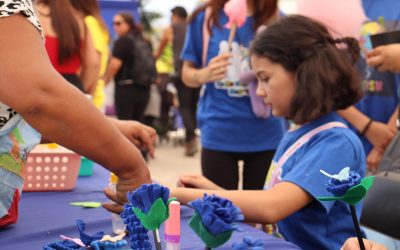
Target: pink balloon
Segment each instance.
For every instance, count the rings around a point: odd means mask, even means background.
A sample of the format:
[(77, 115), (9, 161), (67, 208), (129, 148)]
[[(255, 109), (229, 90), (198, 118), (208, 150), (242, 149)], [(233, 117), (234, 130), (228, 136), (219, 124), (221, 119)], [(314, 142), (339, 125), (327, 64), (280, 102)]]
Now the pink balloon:
[(224, 26), (229, 29), (231, 28), (233, 24), (236, 24), (238, 28), (239, 27), (243, 26), (246, 20), (247, 16), (247, 0), (231, 0), (225, 4), (224, 9), (225, 12), (229, 19), (228, 23)]
[(358, 38), (360, 35), (362, 25), (367, 19), (360, 0), (298, 0), (298, 14), (313, 18), (321, 22), (327, 26), (332, 30), (332, 35), (336, 37), (347, 36)]

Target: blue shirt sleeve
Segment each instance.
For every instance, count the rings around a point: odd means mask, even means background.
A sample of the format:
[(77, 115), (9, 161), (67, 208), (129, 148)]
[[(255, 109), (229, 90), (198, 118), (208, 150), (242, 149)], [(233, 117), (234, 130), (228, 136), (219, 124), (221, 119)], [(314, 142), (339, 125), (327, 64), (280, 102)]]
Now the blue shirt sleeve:
[[(318, 197), (329, 197), (334, 195), (325, 190), (325, 185), (330, 178), (320, 172), (321, 169), (330, 174), (338, 174), (343, 168), (348, 167), (352, 170), (358, 172), (361, 176), (365, 176), (365, 157), (362, 148), (361, 143), (355, 135), (350, 131), (343, 133), (338, 133), (332, 130), (322, 132), (312, 138), (310, 142), (303, 146), (304, 148), (300, 151), (298, 155), (292, 155), (297, 158), (292, 169), (285, 174), (285, 169), (282, 175), (282, 181), (290, 182), (300, 187), (316, 199)], [(334, 202), (318, 202), (324, 207), (327, 214), (333, 206)], [(361, 144), (357, 147), (354, 143)]]
[(203, 26), (205, 15), (204, 11), (196, 16), (194, 20), (190, 23), (187, 29), (184, 46), (181, 53), (181, 59), (185, 61), (189, 61), (194, 63), (197, 68), (202, 67), (203, 36), (202, 34)]

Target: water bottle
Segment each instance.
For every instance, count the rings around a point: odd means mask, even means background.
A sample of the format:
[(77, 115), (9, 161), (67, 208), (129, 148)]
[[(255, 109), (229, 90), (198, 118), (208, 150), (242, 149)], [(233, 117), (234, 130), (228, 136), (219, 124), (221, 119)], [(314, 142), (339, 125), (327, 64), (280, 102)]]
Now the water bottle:
[[(112, 213), (111, 217), (112, 221), (112, 228), (114, 233), (118, 235), (124, 233), (126, 227), (122, 219), (119, 214)], [(114, 174), (112, 172), (109, 180), (109, 184), (108, 186), (111, 191), (115, 192), (116, 190), (116, 186), (118, 179), (118, 177)]]

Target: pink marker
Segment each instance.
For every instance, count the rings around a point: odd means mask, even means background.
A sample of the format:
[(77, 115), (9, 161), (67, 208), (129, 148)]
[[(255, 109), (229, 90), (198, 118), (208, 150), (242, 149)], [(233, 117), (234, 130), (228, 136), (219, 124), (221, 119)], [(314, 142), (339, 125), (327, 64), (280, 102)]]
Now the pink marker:
[(164, 233), (166, 244), (166, 250), (179, 250), (180, 248), (180, 203), (176, 201), (173, 201), (169, 203), (169, 217), (165, 223)]

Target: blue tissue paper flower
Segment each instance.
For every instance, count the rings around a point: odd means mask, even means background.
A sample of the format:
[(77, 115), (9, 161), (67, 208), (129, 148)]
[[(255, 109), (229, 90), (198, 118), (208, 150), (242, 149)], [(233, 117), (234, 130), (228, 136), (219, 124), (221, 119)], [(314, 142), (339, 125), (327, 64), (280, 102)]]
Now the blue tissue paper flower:
[(338, 180), (334, 178), (331, 178), (325, 186), (326, 190), (331, 193), (335, 196), (342, 196), (346, 194), (347, 190), (361, 183), (361, 177), (358, 173), (354, 171), (350, 171), (349, 174), (349, 178), (345, 180), (341, 181)]
[(234, 243), (231, 247), (235, 250), (264, 250), (263, 243), (261, 239), (255, 239), (255, 240), (251, 237), (244, 237), (243, 242), (241, 243)]
[(239, 208), (235, 206), (232, 202), (223, 198), (218, 197), (214, 195), (209, 196), (205, 193), (203, 199), (198, 199), (188, 204), (193, 207), (198, 215), (201, 217), (202, 222), (205, 227), (211, 234), (216, 235), (229, 231), (233, 231), (234, 230), (239, 231), (238, 226), (232, 223), (238, 221), (242, 221), (244, 217)]
[(128, 203), (127, 202), (124, 206), (123, 212), (121, 213), (121, 217), (123, 220), (124, 224), (126, 224), (126, 228), (129, 232), (129, 236), (131, 244), (131, 248), (133, 249), (142, 250), (148, 250), (152, 249), (151, 243), (150, 243), (148, 234), (148, 230), (144, 228), (139, 219), (137, 218), (132, 209), (132, 204)]
[(128, 195), (128, 199), (131, 204), (135, 207), (140, 209), (143, 212), (147, 214), (155, 201), (159, 198), (161, 197), (165, 205), (167, 203), (169, 196), (169, 189), (165, 187), (161, 186), (157, 184), (147, 184), (143, 185), (134, 191), (129, 193)]
[(62, 241), (51, 243), (46, 246), (43, 247), (43, 250), (84, 250), (87, 248), (83, 247), (82, 247), (75, 243), (69, 240), (66, 240)]
[(127, 241), (123, 240), (120, 240), (116, 242), (105, 241), (101, 242), (98, 240), (91, 242), (90, 246), (94, 248), (94, 250), (117, 250), (121, 249), (127, 245)]
[(86, 228), (86, 224), (81, 220), (76, 220), (76, 222), (79, 232), (81, 241), (85, 246), (89, 246), (91, 243), (92, 242), (96, 240), (100, 240), (104, 235), (104, 232), (101, 231), (96, 233), (92, 236), (85, 234), (84, 232)]

